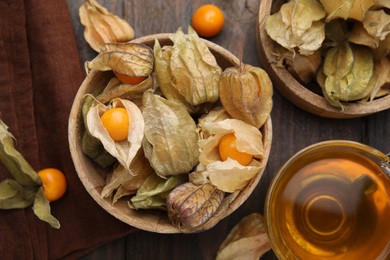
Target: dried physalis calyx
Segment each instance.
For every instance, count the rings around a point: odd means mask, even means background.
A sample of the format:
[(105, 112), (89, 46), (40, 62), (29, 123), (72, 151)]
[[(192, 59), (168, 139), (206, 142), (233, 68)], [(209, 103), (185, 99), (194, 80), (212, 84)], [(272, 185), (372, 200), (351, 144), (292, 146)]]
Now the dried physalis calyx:
[(191, 113), (196, 111), (202, 106), (216, 102), (218, 99), (218, 86), (222, 70), (219, 66), (214, 56), (204, 41), (202, 41), (193, 29), (190, 26), (186, 35), (180, 27), (177, 32), (170, 37), (174, 46), (165, 46), (161, 47), (160, 43), (156, 40), (154, 47), (155, 60), (156, 66), (156, 78), (165, 97), (170, 100), (174, 100), (184, 105)]
[[(90, 134), (101, 142), (107, 152), (117, 159), (120, 164), (129, 172), (131, 172), (131, 165), (139, 149), (141, 148), (142, 140), (144, 136), (144, 119), (141, 111), (132, 101), (121, 99), (115, 99), (107, 106), (99, 104), (90, 108), (87, 114), (87, 128)], [(125, 134), (125, 139), (119, 140), (109, 133), (109, 130), (103, 122), (102, 116), (106, 112), (112, 110), (112, 108), (124, 108), (129, 120), (119, 127), (114, 126), (114, 130), (123, 129), (127, 123), (128, 130)], [(108, 117), (107, 122), (111, 121)]]
[(216, 260), (240, 259), (253, 260), (257, 260), (265, 253), (271, 248), (269, 240), (263, 221), (263, 217), (258, 213), (253, 213), (243, 218), (235, 227), (234, 227), (226, 238), (221, 245), (217, 253)]
[(315, 79), (316, 74), (321, 63), (321, 52), (318, 50), (309, 55), (301, 55), (297, 53), (294, 55), (290, 52), (286, 50), (286, 54), (285, 59), (286, 67), (291, 74), (297, 79), (304, 83), (308, 83), (314, 79)]
[(180, 185), (170, 192), (167, 198), (167, 204), (168, 216), (172, 223), (174, 225), (183, 230), (190, 230), (198, 227), (208, 221), (215, 213), (221, 204), (225, 194), (210, 183), (206, 183), (201, 185), (196, 185), (190, 182), (188, 182)]
[(120, 164), (117, 164), (112, 172), (107, 174), (106, 183), (100, 195), (104, 198), (112, 198), (112, 204), (116, 203), (120, 198), (133, 194), (135, 194), (145, 181), (150, 175), (154, 174), (154, 170), (150, 165), (144, 155), (143, 149), (139, 149), (136, 155), (132, 161), (129, 168), (130, 172), (124, 167)]
[(258, 128), (260, 128), (266, 121), (272, 109), (272, 96), (273, 92), (272, 83), (267, 73), (263, 69), (242, 63), (239, 67), (234, 67), (228, 68), (222, 73), (220, 83), (220, 98), (223, 105), (226, 110), (233, 118), (242, 120)]
[(355, 22), (353, 26), (351, 32), (350, 30), (347, 34), (346, 33), (348, 42), (353, 43), (359, 45), (367, 46), (373, 49), (377, 48), (380, 42), (379, 38), (377, 38), (369, 34), (365, 28), (364, 28), (362, 23), (358, 22)]
[[(383, 5), (386, 1), (388, 4), (388, 0), (354, 0), (353, 6), (352, 7), (349, 13), (348, 18), (353, 19), (357, 21), (362, 21), (364, 17), (366, 12), (375, 5), (381, 5), (383, 2)], [(339, 3), (343, 4), (346, 2), (341, 2)]]
[(390, 32), (390, 14), (386, 13), (384, 9), (381, 9), (377, 10), (371, 10), (367, 11), (364, 17), (363, 22), (363, 26), (369, 34), (370, 35), (381, 41), (385, 40), (388, 34), (389, 36)]
[(219, 189), (228, 193), (233, 193), (243, 189), (255, 176), (261, 177), (260, 171), (264, 166), (262, 160), (264, 153), (263, 136), (259, 129), (241, 120), (235, 119), (225, 118), (226, 115), (220, 109), (216, 109), (199, 119), (198, 131), (200, 138), (198, 142), (200, 152), (199, 159), (199, 164), (194, 171), (189, 176), (190, 181), (196, 184), (203, 184), (209, 182)]
[(130, 43), (109, 43), (104, 45), (97, 57), (91, 61), (85, 63), (86, 71), (89, 72), (90, 70), (107, 71), (111, 70), (117, 73), (131, 77), (149, 77), (152, 71), (154, 64), (154, 59), (152, 49), (144, 44)]
[(196, 131), (196, 123), (185, 108), (180, 104), (174, 101), (166, 99), (158, 95), (154, 94), (152, 89), (144, 92), (143, 101), (143, 108), (142, 113), (145, 123), (144, 137), (142, 143), (145, 155), (156, 172), (160, 177), (165, 178), (174, 175), (178, 175), (187, 173), (193, 169), (198, 163), (199, 152), (197, 143), (198, 139)]
[(365, 46), (352, 45), (346, 42), (328, 50), (325, 55), (324, 63), (317, 76), (317, 81), (322, 88), (325, 99), (326, 98), (330, 105), (341, 108), (343, 110), (344, 108), (340, 101), (350, 101), (361, 100), (368, 97), (376, 83), (377, 79), (372, 52)]
[(132, 27), (124, 20), (114, 15), (94, 0), (86, 0), (84, 4), (80, 6), (79, 13), (80, 19), (85, 28), (84, 35), (85, 39), (94, 51), (100, 52), (101, 47), (106, 43), (121, 42), (126, 42), (132, 40), (134, 37), (134, 32)]
[(316, 0), (292, 0), (282, 5), (280, 11), (268, 17), (265, 23), (265, 28), (267, 33), (270, 37), (272, 39), (285, 48), (295, 53), (295, 48), (298, 48), (300, 54), (305, 55), (310, 55), (316, 50), (320, 48), (322, 43), (325, 38), (325, 23), (323, 20), (326, 14), (321, 4)]
[(326, 22), (328, 22), (332, 20), (340, 18), (345, 20), (350, 17), (349, 16), (355, 2), (355, 0), (320, 0), (320, 2), (324, 8), (326, 12), (327, 16), (326, 17)]
[(378, 79), (371, 93), (370, 100), (374, 100), (376, 98), (390, 94), (390, 84), (389, 86), (390, 80), (390, 57), (386, 56), (381, 59), (375, 63), (375, 69), (377, 76), (378, 74)]

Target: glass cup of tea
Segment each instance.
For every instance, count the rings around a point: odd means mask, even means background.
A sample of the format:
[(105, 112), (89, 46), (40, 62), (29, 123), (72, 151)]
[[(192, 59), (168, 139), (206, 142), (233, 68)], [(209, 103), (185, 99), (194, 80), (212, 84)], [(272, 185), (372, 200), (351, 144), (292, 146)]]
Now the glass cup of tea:
[(265, 218), (267, 229), (273, 250), (280, 259), (390, 259), (390, 158), (381, 152), (369, 146), (351, 141), (334, 140), (317, 143), (298, 152), (284, 164), (274, 177), (267, 193), (265, 209)]

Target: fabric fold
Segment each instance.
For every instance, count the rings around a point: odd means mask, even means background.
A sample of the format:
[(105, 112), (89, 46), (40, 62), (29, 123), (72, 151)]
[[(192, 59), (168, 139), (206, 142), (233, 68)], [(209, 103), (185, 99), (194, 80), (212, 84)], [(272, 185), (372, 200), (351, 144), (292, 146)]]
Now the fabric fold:
[[(9, 127), (16, 139), (16, 147), (36, 170), (48, 167), (60, 168), (65, 174), (68, 181), (68, 189), (64, 197), (57, 201), (51, 203), (52, 213), (62, 223), (59, 230), (53, 229), (34, 215), (31, 208), (19, 210), (0, 210), (0, 259), (72, 259), (80, 256), (92, 249), (136, 230), (121, 222), (102, 209), (87, 193), (77, 176), (70, 155), (68, 141), (68, 117), (74, 97), (84, 77), (76, 42), (66, 1), (62, 0), (53, 1), (39, 0), (2, 0), (0, 6), (0, 117)], [(0, 181), (11, 176), (0, 162)]]

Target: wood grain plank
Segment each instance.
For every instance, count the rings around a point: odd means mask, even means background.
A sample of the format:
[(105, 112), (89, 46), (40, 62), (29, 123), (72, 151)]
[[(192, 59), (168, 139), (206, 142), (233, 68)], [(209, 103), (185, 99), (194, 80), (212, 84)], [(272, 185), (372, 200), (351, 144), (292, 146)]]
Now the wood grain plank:
[(374, 148), (386, 154), (390, 153), (390, 109), (373, 115), (366, 118), (366, 124), (365, 139), (365, 143), (369, 144)]

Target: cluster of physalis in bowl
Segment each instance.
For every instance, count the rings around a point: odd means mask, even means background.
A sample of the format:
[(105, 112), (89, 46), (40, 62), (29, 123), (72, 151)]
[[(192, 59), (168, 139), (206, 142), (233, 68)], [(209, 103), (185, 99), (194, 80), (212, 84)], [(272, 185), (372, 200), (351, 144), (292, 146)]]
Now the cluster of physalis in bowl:
[[(199, 37), (190, 27), (187, 35), (180, 29), (174, 34), (154, 35), (141, 38), (135, 42), (106, 44), (95, 59), (85, 64), (89, 73), (79, 91), (72, 109), (70, 120), (70, 139), (71, 151), (77, 172), (90, 194), (108, 211), (122, 220), (138, 228), (160, 232), (188, 232), (208, 229), (235, 210), (250, 194), (260, 179), (268, 158), (271, 141), (271, 127), (270, 114), (272, 106), (272, 84), (266, 72), (261, 69), (240, 63), (234, 56), (222, 48)], [(164, 213), (168, 221), (161, 221), (165, 217), (160, 214), (154, 225), (148, 225), (146, 217), (139, 215), (146, 213), (152, 219), (156, 211)]]
[(362, 116), (381, 111), (389, 108), (390, 92), (390, 60), (389, 56), (390, 50), (389, 10), (390, 6), (388, 1), (355, 0), (342, 1), (312, 0), (294, 0), (290, 1), (276, 0), (261, 3), (259, 13), (259, 51), (264, 61), (264, 65), (276, 85), (287, 98), (297, 105), (310, 112), (327, 117), (342, 118)]

